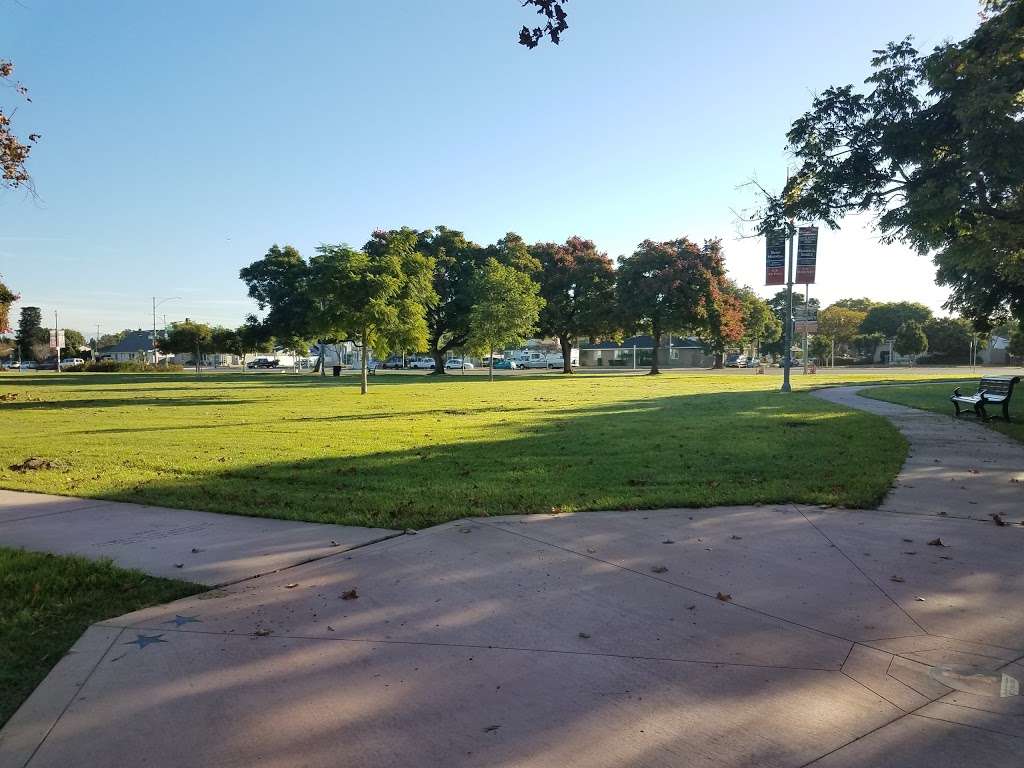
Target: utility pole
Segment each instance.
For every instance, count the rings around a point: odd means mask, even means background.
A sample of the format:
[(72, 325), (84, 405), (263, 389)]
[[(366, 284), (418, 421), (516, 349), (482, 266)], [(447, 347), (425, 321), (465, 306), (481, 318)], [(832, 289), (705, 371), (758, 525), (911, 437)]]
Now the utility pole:
[(100, 326), (98, 323), (96, 326), (96, 334), (94, 338), (93, 361), (95, 363), (98, 357), (98, 353), (100, 336)]
[(780, 392), (791, 392), (790, 371), (792, 360), (793, 306), (793, 276), (795, 256), (795, 245), (796, 229), (794, 220), (790, 219), (788, 223), (789, 235), (789, 253), (787, 279), (787, 308), (784, 332), (783, 383)]

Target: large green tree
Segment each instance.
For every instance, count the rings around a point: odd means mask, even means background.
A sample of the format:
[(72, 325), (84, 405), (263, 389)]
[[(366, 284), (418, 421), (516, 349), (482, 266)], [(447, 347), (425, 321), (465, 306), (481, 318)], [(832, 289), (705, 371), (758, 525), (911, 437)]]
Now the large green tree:
[(702, 247), (686, 238), (660, 242), (645, 239), (631, 256), (620, 258), (617, 276), (617, 301), (622, 319), (628, 330), (641, 330), (651, 335), (655, 344), (650, 374), (659, 374), (658, 352), (662, 337), (667, 333), (692, 334), (706, 339), (721, 333), (720, 327), (737, 321), (740, 317), (737, 306), (723, 297), (726, 288), (724, 267), (720, 240), (708, 240)]
[[(786, 318), (788, 314), (788, 302), (787, 291), (783, 289), (777, 292), (767, 301), (784, 332)], [(794, 313), (799, 313), (803, 311), (818, 311), (820, 307), (820, 301), (816, 297), (812, 297), (805, 301), (805, 296), (798, 291), (793, 291), (793, 303)], [(764, 351), (776, 357), (784, 355), (784, 333), (773, 341), (768, 341), (761, 346)]]
[(22, 358), (31, 359), (35, 357), (34, 345), (48, 343), (48, 331), (42, 327), (42, 315), (39, 307), (26, 306), (21, 308), (19, 319), (19, 324), (16, 336), (16, 343)]
[(435, 361), (434, 374), (445, 375), (444, 360), (447, 352), (465, 347), (470, 337), (470, 315), (479, 298), (475, 292), (479, 286), (477, 278), (489, 257), (504, 265), (531, 274), (538, 270), (538, 265), (525, 242), (516, 233), (509, 233), (492, 245), (482, 246), (467, 239), (462, 232), (443, 226), (417, 233), (417, 250), (433, 262), (432, 285), (436, 296), (428, 306), (426, 316), (428, 331), (426, 348)]
[(282, 247), (275, 244), (267, 252), (263, 258), (240, 270), (240, 277), (247, 285), (249, 295), (265, 313), (261, 325), (265, 336), (293, 342), (289, 346), (304, 347), (317, 333), (317, 319), (322, 308), (313, 284), (314, 277), (310, 265), (297, 249), (289, 245)]
[(859, 331), (864, 334), (880, 333), (887, 337), (894, 337), (903, 323), (912, 322), (922, 325), (932, 318), (932, 312), (927, 306), (914, 302), (891, 302), (878, 304), (868, 310), (860, 326)]
[(960, 318), (941, 317), (931, 319), (922, 326), (927, 339), (927, 346), (930, 359), (937, 361), (951, 361), (958, 360), (962, 361), (966, 352), (969, 359), (969, 351), (972, 338), (972, 328), (968, 322)]
[(815, 336), (815, 355), (821, 357), (827, 352), (834, 352), (835, 347), (849, 349), (854, 338), (859, 332), (867, 312), (836, 302), (818, 313), (818, 330)]
[(213, 330), (209, 325), (188, 320), (172, 323), (165, 337), (157, 340), (157, 347), (162, 351), (177, 354), (192, 354), (196, 372), (200, 373), (201, 360), (203, 355), (214, 351), (214, 339)]
[(476, 284), (474, 280), (486, 257), (484, 248), (466, 238), (462, 232), (441, 226), (418, 233), (417, 249), (433, 261), (432, 286), (436, 296), (427, 307), (426, 318), (428, 330), (426, 348), (435, 361), (434, 374), (445, 374), (444, 359), (449, 350), (462, 348), (468, 341), (470, 330), (470, 314), (475, 303), (474, 288)]
[(986, 0), (982, 22), (968, 38), (936, 46), (929, 54), (918, 53), (909, 37), (876, 52), (864, 91), (849, 85), (828, 88), (813, 100), (810, 110), (795, 121), (787, 135), (789, 147), (800, 163), (776, 207), (769, 206), (768, 219), (791, 215), (838, 227), (844, 214), (871, 213), (884, 241), (902, 241), (923, 254), (931, 254), (937, 267), (937, 281), (952, 291), (947, 304), (982, 328), (1005, 312), (1024, 319), (1024, 97), (1024, 0)]
[(897, 353), (906, 356), (917, 356), (928, 350), (928, 340), (921, 323), (911, 320), (901, 324), (894, 338), (894, 348)]
[(615, 272), (613, 263), (606, 253), (599, 251), (592, 241), (573, 235), (564, 244), (539, 243), (531, 247), (531, 252), (539, 264), (540, 294), (545, 303), (540, 315), (538, 331), (544, 336), (553, 336), (559, 340), (563, 357), (563, 373), (572, 373), (571, 352), (574, 344), (581, 336), (599, 336), (611, 333), (615, 327)]
[(755, 356), (759, 355), (762, 343), (766, 342), (770, 343), (778, 340), (781, 336), (783, 328), (782, 323), (769, 303), (748, 287), (742, 287), (735, 290), (741, 304), (743, 336), (740, 340), (754, 349)]
[(535, 330), (544, 300), (539, 294), (540, 287), (528, 274), (513, 267), (504, 265), (494, 258), (488, 258), (476, 280), (477, 284), (475, 292), (478, 299), (471, 311), (468, 346), (472, 349), (486, 353), (489, 359), (489, 379), (493, 380), (493, 362), (495, 350), (521, 344)]
[(367, 393), (367, 357), (371, 350), (382, 357), (392, 351), (421, 349), (427, 340), (426, 310), (436, 298), (431, 282), (434, 262), (417, 250), (417, 233), (409, 228), (387, 232), (377, 231), (360, 251), (345, 245), (321, 245), (310, 263), (316, 296), (320, 301), (316, 325), (322, 335), (356, 340), (361, 348), (361, 394)]

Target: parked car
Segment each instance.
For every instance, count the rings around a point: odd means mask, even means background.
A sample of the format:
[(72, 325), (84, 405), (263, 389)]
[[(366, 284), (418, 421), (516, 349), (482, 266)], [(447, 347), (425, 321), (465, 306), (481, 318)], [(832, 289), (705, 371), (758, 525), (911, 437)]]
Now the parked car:
[(4, 369), (9, 370), (15, 370), (19, 369), (20, 365), (17, 360), (8, 360), (3, 365)]
[(755, 368), (761, 366), (761, 360), (755, 357), (750, 357), (746, 362), (745, 367), (750, 368)]
[(401, 369), (406, 366), (402, 357), (393, 355), (382, 361), (378, 367), (384, 369)]
[(248, 363), (246, 368), (253, 369), (271, 369), (279, 367), (280, 361), (274, 357), (274, 359), (262, 357)]
[(435, 361), (431, 358), (419, 358), (408, 361), (407, 367), (410, 369), (435, 369), (436, 367)]
[(524, 368), (522, 364), (514, 360), (508, 359), (496, 359), (493, 366), (496, 369), (501, 369), (516, 370)]
[(38, 370), (58, 370), (58, 363), (55, 358), (46, 360), (40, 363), (35, 366)]
[(80, 366), (85, 364), (85, 360), (81, 358), (74, 357), (72, 358), (65, 358), (61, 359), (61, 366), (64, 367)]
[(456, 369), (471, 370), (476, 367), (471, 362), (458, 358), (452, 358), (446, 362), (445, 367), (447, 369)]
[(724, 363), (725, 367), (741, 368), (746, 367), (747, 361), (747, 356), (742, 354), (732, 353), (726, 356)]
[(34, 361), (30, 360), (25, 360), (20, 363), (20, 370), (34, 370), (38, 368), (38, 364)]

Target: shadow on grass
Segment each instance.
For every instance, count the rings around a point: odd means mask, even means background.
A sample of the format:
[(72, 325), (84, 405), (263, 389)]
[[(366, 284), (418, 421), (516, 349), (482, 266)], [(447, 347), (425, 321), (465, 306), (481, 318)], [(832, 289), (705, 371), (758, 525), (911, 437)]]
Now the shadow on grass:
[(871, 507), (881, 500), (906, 455), (906, 442), (886, 420), (869, 414), (846, 411), (805, 394), (783, 395), (772, 392), (731, 392), (633, 400), (563, 411), (539, 423), (498, 425), (490, 429), (467, 432), (465, 440), (400, 450), (232, 467), (216, 464), (178, 477), (137, 484), (104, 498), (222, 512), (392, 528), (418, 528), (461, 517), (537, 512), (792, 502)]

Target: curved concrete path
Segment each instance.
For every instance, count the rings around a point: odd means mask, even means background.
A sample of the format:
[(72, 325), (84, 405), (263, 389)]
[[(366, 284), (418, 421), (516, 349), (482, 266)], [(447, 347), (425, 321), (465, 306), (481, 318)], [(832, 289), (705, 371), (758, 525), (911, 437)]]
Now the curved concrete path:
[(890, 492), (880, 507), (883, 511), (991, 520), (994, 512), (1008, 522), (1024, 521), (1024, 445), (967, 417), (955, 418), (947, 416), (857, 395), (865, 386), (823, 388), (812, 393), (817, 397), (840, 405), (884, 416), (894, 424), (909, 442), (909, 455)]
[(1019, 768), (1024, 754), (1024, 700), (1013, 687), (1024, 678), (1024, 526), (997, 526), (970, 511), (944, 515), (775, 506), (472, 519), (399, 537), (93, 626), (0, 733), (0, 766), (272, 766), (793, 766), (847, 767), (972, 766)]

